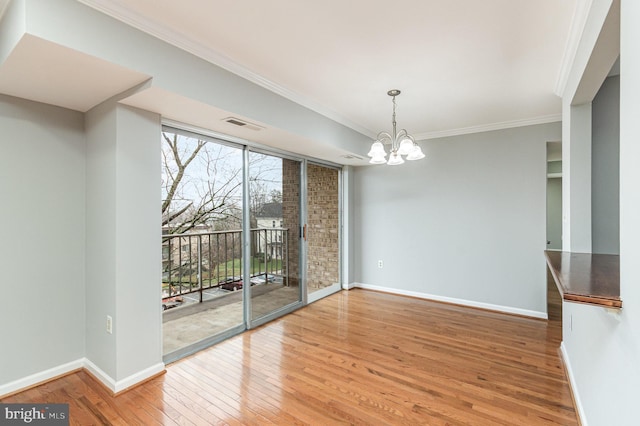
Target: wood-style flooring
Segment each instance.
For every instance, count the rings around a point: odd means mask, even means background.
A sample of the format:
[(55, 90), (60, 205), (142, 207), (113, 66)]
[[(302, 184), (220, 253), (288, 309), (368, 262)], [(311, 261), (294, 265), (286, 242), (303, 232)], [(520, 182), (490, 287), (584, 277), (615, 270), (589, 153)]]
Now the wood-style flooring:
[(281, 424), (446, 425), (577, 425), (573, 403), (558, 354), (561, 334), (557, 313), (549, 322), (358, 289), (338, 293), (261, 327), (230, 339), (188, 358), (169, 365), (165, 374), (114, 397), (85, 372), (78, 372), (6, 398), (0, 402), (31, 402), (70, 403), (71, 424), (112, 424), (116, 425), (188, 424)]

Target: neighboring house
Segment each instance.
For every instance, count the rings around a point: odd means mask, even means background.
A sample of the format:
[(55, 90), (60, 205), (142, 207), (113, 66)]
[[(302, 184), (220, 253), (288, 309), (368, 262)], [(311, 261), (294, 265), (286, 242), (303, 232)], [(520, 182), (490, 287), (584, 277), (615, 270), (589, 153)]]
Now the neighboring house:
[(278, 258), (282, 259), (283, 253), (283, 245), (286, 238), (285, 234), (282, 203), (280, 202), (270, 202), (264, 204), (256, 215), (256, 225), (257, 230), (256, 239), (256, 253), (265, 253), (268, 258)]

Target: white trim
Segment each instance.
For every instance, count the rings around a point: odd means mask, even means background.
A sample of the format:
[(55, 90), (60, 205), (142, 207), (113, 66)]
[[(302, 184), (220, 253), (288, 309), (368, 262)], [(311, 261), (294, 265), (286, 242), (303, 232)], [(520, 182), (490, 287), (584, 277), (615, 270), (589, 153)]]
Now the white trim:
[(585, 412), (579, 396), (577, 385), (571, 366), (568, 353), (566, 349), (566, 346), (563, 341), (560, 346), (560, 351), (570, 384), (570, 388), (576, 408), (577, 409), (580, 423), (582, 426), (586, 426), (588, 425)]
[(334, 283), (327, 287), (308, 293), (307, 298), (307, 304), (312, 303), (323, 298), (333, 294), (341, 290), (341, 286), (340, 283)]
[(500, 305), (491, 304), (487, 303), (436, 295), (406, 290), (398, 289), (360, 283), (354, 283), (356, 288), (369, 289), (394, 294), (414, 297), (424, 299), (483, 309), (504, 313), (512, 314), (541, 319), (548, 319), (547, 313)]
[(166, 370), (165, 369), (165, 364), (161, 362), (129, 376), (124, 379), (117, 382), (111, 377), (87, 358), (83, 358), (43, 371), (42, 371), (0, 386), (0, 399), (6, 395), (14, 393), (51, 380), (67, 374), (76, 370), (85, 369), (110, 390), (114, 393), (120, 392)]
[(357, 287), (357, 283), (353, 282), (351, 283), (343, 283), (342, 285), (342, 289), (345, 290), (350, 290)]
[(19, 379), (2, 385), (0, 385), (0, 398), (16, 392), (50, 380), (57, 377), (67, 374), (75, 370), (83, 369), (84, 365), (84, 358), (83, 358), (48, 369)]
[(84, 367), (90, 373), (104, 385), (113, 392), (115, 393), (116, 384), (115, 380), (96, 365), (93, 362), (86, 358), (84, 358)]
[(162, 361), (158, 363), (116, 382), (115, 387), (114, 393), (120, 392), (144, 381), (148, 379), (165, 371), (165, 365)]
[(340, 231), (339, 235), (341, 240), (340, 253), (340, 264), (342, 268), (340, 275), (341, 285), (342, 289), (348, 289), (348, 281), (350, 278), (352, 269), (351, 258), (351, 227), (353, 212), (352, 194), (350, 190), (352, 186), (353, 176), (351, 166), (344, 166), (340, 175), (340, 191), (339, 195), (340, 215)]
[(88, 359), (84, 358), (84, 366), (93, 376), (114, 393), (118, 393), (164, 371), (165, 369), (165, 364), (161, 362), (147, 368), (131, 375), (121, 380), (116, 381), (110, 376)]
[(415, 140), (423, 140), (455, 136), (466, 134), (477, 133), (533, 125), (550, 123), (562, 121), (562, 114), (552, 114), (533, 118), (493, 123), (454, 129), (418, 134), (414, 135)]
[(580, 41), (583, 35), (589, 13), (593, 0), (586, 0), (577, 3), (571, 23), (560, 67), (556, 81), (554, 92), (556, 95), (562, 97), (564, 93), (577, 52)]
[(167, 43), (220, 67), (253, 83), (294, 102), (375, 140), (375, 133), (307, 97), (278, 84), (260, 75), (237, 63), (227, 56), (164, 26), (151, 21), (145, 17), (135, 13), (123, 6), (108, 0), (77, 0), (81, 3)]

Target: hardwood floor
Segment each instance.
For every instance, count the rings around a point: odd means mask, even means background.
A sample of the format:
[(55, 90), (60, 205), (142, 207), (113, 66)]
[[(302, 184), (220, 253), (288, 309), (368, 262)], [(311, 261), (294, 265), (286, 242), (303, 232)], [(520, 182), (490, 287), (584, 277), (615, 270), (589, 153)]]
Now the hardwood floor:
[(70, 402), (71, 424), (147, 424), (362, 424), (497, 425), (577, 424), (573, 404), (558, 355), (561, 333), (558, 322), (530, 319), (358, 289), (336, 294), (261, 327), (230, 339), (202, 352), (168, 366), (167, 373), (116, 397), (112, 397), (85, 372), (78, 372), (5, 399), (0, 402)]

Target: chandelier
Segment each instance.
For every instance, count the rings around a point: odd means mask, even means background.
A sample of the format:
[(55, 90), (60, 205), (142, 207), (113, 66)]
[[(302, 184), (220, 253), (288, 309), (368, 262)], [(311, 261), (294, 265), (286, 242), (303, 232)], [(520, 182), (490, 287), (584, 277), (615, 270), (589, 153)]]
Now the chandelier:
[[(400, 95), (401, 91), (396, 89), (388, 90), (387, 94), (392, 97), (393, 106), (392, 125), (392, 135), (384, 131), (379, 133), (376, 140), (372, 145), (368, 155), (372, 159), (368, 162), (372, 164), (379, 164), (398, 165), (404, 163), (403, 156), (406, 156), (406, 160), (418, 160), (426, 157), (421, 149), (417, 144), (412, 136), (404, 129), (396, 132), (396, 96)], [(386, 159), (386, 152), (383, 144), (391, 144), (388, 162)]]

